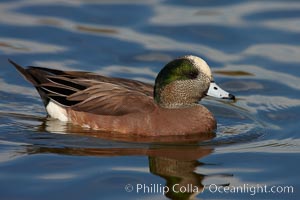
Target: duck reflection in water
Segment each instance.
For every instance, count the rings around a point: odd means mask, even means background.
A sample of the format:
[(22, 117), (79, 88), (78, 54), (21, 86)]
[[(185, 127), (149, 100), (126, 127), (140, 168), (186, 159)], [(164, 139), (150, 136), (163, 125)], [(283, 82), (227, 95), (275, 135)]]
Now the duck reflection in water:
[[(117, 147), (108, 148), (107, 146), (102, 147), (90, 148), (88, 144), (82, 145), (74, 148), (74, 145), (70, 146), (69, 141), (64, 148), (58, 147), (52, 147), (56, 145), (43, 146), (34, 144), (27, 148), (27, 153), (32, 154), (49, 153), (80, 156), (148, 156), (149, 164), (149, 169), (151, 173), (165, 179), (166, 181), (165, 186), (159, 183), (160, 187), (167, 187), (168, 191), (160, 193), (171, 199), (192, 199), (203, 191), (204, 187), (203, 182), (204, 178), (208, 178), (216, 175), (205, 175), (196, 172), (196, 169), (207, 164), (198, 161), (202, 158), (209, 155), (213, 152), (213, 148), (206, 146), (200, 146), (199, 144), (204, 141), (210, 140), (215, 137), (215, 133), (210, 133), (192, 136), (178, 136), (154, 138), (146, 137), (124, 137), (124, 134), (120, 135), (111, 135), (114, 133), (105, 133), (101, 134), (95, 131), (94, 137), (100, 138), (102, 140), (114, 140), (124, 142), (128, 145), (120, 147), (120, 145), (112, 145)], [(45, 119), (46, 121), (39, 128), (39, 132), (50, 132), (53, 130), (61, 130), (61, 133), (73, 133), (69, 135), (79, 135), (84, 137), (93, 135), (90, 130), (85, 130), (80, 127), (49, 119)], [(139, 141), (138, 145), (134, 145), (136, 141)], [(220, 176), (227, 176), (223, 174)], [(155, 187), (154, 183), (152, 186)]]

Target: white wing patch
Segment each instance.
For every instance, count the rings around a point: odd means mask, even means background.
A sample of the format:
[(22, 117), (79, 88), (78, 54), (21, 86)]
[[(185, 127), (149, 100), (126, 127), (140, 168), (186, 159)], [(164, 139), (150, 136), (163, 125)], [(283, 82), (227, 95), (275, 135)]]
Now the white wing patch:
[(49, 115), (53, 118), (59, 119), (60, 121), (64, 121), (64, 122), (68, 121), (68, 119), (66, 109), (50, 100), (47, 106), (46, 105), (46, 109)]

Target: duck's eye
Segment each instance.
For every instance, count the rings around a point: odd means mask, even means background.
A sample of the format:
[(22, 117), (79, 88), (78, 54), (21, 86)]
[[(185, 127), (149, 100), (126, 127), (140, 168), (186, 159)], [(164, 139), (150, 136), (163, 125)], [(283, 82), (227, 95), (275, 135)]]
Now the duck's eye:
[(192, 71), (187, 74), (187, 75), (189, 79), (196, 79), (198, 76), (198, 72), (196, 71)]

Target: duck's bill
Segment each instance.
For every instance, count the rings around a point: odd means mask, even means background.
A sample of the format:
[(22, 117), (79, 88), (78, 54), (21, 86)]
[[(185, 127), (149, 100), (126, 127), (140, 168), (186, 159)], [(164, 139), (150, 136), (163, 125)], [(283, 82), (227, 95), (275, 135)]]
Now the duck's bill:
[(229, 99), (234, 100), (235, 98), (235, 96), (225, 91), (214, 82), (212, 81), (210, 84), (209, 91), (208, 89), (207, 95), (212, 97), (224, 99)]

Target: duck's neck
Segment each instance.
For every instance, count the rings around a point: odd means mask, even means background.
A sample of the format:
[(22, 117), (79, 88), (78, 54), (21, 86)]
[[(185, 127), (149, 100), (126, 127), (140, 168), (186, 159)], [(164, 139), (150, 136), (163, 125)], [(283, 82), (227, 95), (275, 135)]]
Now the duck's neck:
[(161, 107), (170, 109), (183, 108), (191, 107), (197, 105), (199, 100), (198, 98), (187, 95), (185, 92), (179, 92), (173, 88), (170, 86), (171, 87), (167, 86), (159, 90), (156, 90), (154, 94), (154, 98), (156, 103)]

